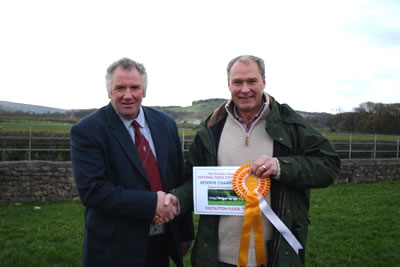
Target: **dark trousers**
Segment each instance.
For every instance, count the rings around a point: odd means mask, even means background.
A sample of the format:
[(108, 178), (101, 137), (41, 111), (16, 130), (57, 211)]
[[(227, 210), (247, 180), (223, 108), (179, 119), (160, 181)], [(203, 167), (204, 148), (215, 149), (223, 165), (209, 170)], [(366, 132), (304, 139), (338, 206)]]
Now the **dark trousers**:
[(161, 234), (159, 235), (153, 236), (149, 236), (148, 238), (149, 240), (148, 245), (146, 249), (146, 262), (145, 266), (148, 267), (168, 267), (169, 265), (168, 244), (168, 239), (166, 234)]

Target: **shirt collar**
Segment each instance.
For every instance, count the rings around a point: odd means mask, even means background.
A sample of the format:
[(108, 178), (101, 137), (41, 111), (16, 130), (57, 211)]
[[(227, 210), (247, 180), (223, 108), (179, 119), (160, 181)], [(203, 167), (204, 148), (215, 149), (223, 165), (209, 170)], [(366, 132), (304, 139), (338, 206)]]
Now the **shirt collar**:
[(132, 119), (130, 120), (123, 117), (117, 112), (118, 115), (125, 126), (127, 128), (129, 128), (132, 124), (133, 121), (136, 120), (141, 128), (143, 128), (145, 125), (145, 118), (142, 106), (140, 106), (139, 113), (136, 119)]
[[(263, 101), (259, 108), (259, 109), (256, 115), (251, 119), (251, 123), (255, 121), (261, 114), (264, 109), (265, 104), (268, 104), (267, 96), (264, 93), (263, 97)], [(232, 101), (233, 107), (233, 114), (235, 118), (236, 119), (241, 123), (245, 123), (244, 119), (241, 117), (240, 116), (237, 109), (237, 107)]]

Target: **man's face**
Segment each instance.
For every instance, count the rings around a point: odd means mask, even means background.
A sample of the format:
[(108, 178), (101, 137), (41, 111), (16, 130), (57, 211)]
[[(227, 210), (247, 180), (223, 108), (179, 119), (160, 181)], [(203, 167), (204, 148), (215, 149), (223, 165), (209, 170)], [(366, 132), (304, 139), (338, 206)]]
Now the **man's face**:
[(238, 110), (241, 115), (249, 115), (251, 116), (257, 113), (262, 102), (262, 98), (265, 85), (265, 81), (262, 77), (259, 70), (257, 63), (252, 61), (248, 62), (242, 62), (238, 61), (234, 63), (231, 69), (228, 84), (229, 88), (231, 92), (231, 97)]
[(134, 68), (129, 70), (125, 70), (117, 66), (112, 75), (111, 90), (109, 93), (109, 97), (114, 108), (121, 116), (127, 119), (135, 119), (138, 114), (142, 100), (146, 95), (144, 90), (143, 85), (142, 75)]

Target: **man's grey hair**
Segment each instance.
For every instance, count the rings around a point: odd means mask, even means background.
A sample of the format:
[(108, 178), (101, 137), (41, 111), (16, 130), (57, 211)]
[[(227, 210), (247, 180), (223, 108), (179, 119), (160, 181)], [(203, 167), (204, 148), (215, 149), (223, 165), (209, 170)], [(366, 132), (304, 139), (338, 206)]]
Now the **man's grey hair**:
[(236, 57), (230, 61), (227, 67), (227, 71), (228, 79), (229, 82), (230, 75), (230, 71), (233, 65), (238, 61), (244, 63), (255, 62), (258, 66), (262, 79), (266, 80), (265, 79), (265, 67), (264, 60), (258, 57), (250, 55), (242, 55), (237, 57)]
[(143, 85), (144, 92), (146, 92), (147, 86), (147, 73), (145, 68), (144, 65), (128, 58), (125, 57), (113, 63), (107, 68), (106, 79), (106, 86), (109, 93), (111, 92), (112, 88), (111, 89), (113, 71), (119, 67), (123, 69), (124, 70), (130, 70), (135, 69), (141, 74)]

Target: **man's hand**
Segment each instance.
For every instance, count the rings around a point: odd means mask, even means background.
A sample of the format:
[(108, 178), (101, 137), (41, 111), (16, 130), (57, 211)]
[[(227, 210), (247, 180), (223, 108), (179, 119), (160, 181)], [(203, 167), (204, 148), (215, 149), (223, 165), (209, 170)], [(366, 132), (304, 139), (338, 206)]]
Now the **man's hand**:
[(158, 225), (164, 224), (174, 219), (178, 214), (179, 203), (177, 198), (174, 195), (170, 194), (166, 194), (165, 192), (159, 191), (157, 193), (157, 204), (156, 213), (154, 218), (153, 221)]
[(249, 170), (249, 175), (252, 175), (257, 177), (264, 178), (272, 176), (276, 176), (278, 172), (278, 168), (277, 164), (276, 159), (273, 158), (269, 156), (264, 155), (254, 161), (252, 165)]

